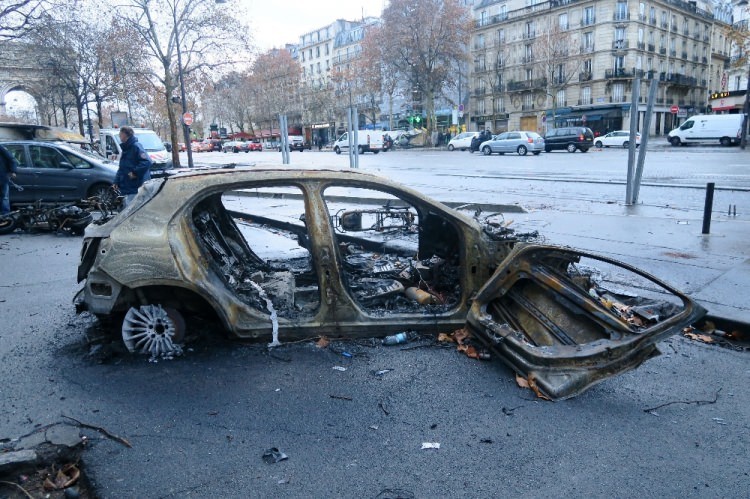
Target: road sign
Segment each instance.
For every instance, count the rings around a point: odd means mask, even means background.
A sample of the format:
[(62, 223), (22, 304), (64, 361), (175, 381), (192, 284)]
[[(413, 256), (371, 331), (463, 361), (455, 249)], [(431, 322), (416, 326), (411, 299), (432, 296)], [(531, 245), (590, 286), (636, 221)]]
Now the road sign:
[(185, 112), (182, 117), (182, 120), (185, 125), (188, 126), (192, 125), (193, 121), (193, 114), (190, 112)]
[(675, 105), (672, 105), (670, 108), (670, 112), (673, 114), (677, 114), (679, 111), (679, 106)]

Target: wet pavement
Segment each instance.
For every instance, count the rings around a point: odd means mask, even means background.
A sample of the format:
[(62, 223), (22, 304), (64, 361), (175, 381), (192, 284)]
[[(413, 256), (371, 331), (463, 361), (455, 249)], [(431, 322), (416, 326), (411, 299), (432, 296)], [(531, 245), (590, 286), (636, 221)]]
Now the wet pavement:
[[(0, 282), (0, 378), (7, 380), (0, 387), (0, 438), (13, 438), (70, 416), (128, 439), (132, 449), (93, 430), (81, 430), (88, 438), (82, 465), (101, 497), (255, 497), (280, 496), (374, 497), (601, 496), (618, 489), (628, 496), (744, 496), (750, 485), (746, 455), (750, 440), (748, 354), (675, 336), (660, 345), (663, 355), (622, 376), (601, 383), (575, 399), (556, 403), (544, 402), (515, 384), (511, 371), (498, 362), (477, 361), (425, 339), (387, 348), (374, 341), (342, 341), (319, 349), (312, 341), (286, 345), (269, 352), (266, 346), (229, 343), (209, 323), (193, 322), (202, 335), (189, 344), (183, 357), (154, 364), (120, 350), (88, 345), (102, 330), (90, 316), (75, 316), (72, 305), (80, 239), (66, 236), (17, 234), (0, 238), (0, 260), (6, 262)], [(527, 213), (507, 214), (516, 228), (535, 226), (552, 243), (570, 245), (611, 256), (647, 270), (697, 298), (711, 311), (749, 321), (742, 291), (748, 286), (749, 232), (746, 217), (728, 218), (716, 212), (710, 236), (700, 235), (700, 213), (677, 206), (678, 199), (631, 208), (587, 200), (565, 201), (570, 210), (551, 210), (526, 202)], [(461, 185), (447, 185), (437, 197), (461, 202)], [(275, 447), (289, 457), (268, 465), (262, 454)], [(513, 196), (491, 201), (515, 205)], [(440, 443), (440, 449), (422, 449), (424, 443)], [(543, 200), (543, 188), (534, 193)]]

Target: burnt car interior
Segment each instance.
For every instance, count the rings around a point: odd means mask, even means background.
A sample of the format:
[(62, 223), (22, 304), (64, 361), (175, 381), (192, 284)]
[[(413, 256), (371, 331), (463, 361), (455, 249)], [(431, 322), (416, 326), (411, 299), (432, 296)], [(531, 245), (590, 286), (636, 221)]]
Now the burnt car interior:
[[(268, 308), (261, 290), (270, 298), (279, 316), (290, 318), (314, 315), (319, 306), (320, 301), (316, 271), (307, 244), (309, 234), (299, 213), (305, 213), (303, 197), (297, 187), (283, 187), (290, 195), (277, 200), (279, 188), (274, 188), (275, 195), (264, 189), (254, 189), (256, 197), (242, 197), (230, 192), (214, 194), (198, 204), (193, 211), (193, 221), (201, 237), (200, 242), (211, 258), (211, 265), (242, 301), (264, 313)], [(241, 212), (226, 209), (225, 203), (243, 208)]]
[[(343, 284), (357, 304), (368, 313), (376, 315), (389, 311), (437, 314), (447, 312), (458, 306), (461, 299), (461, 242), (458, 231), (452, 223), (430, 210), (414, 206), (386, 192), (340, 186), (329, 186), (324, 194), (342, 268)], [(310, 231), (306, 225), (304, 195), (299, 188), (291, 186), (274, 186), (214, 194), (198, 204), (193, 211), (193, 220), (203, 248), (210, 257), (211, 265), (242, 301), (260, 311), (268, 310), (259, 288), (266, 292), (279, 316), (293, 318), (313, 315), (321, 304), (317, 275), (309, 248)]]
[(461, 242), (458, 231), (452, 223), (423, 206), (416, 206), (384, 191), (363, 188), (332, 186), (324, 190), (324, 196), (335, 235), (335, 242), (343, 268), (344, 283), (360, 307), (369, 313), (375, 315), (387, 312), (403, 312), (444, 313), (456, 307), (461, 299)]

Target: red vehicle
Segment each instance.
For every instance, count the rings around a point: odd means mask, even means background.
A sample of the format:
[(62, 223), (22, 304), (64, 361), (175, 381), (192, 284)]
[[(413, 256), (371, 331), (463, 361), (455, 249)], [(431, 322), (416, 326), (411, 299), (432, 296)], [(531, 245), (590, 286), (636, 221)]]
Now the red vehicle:
[(248, 143), (248, 151), (262, 151), (263, 149), (261, 142), (258, 140), (254, 140)]

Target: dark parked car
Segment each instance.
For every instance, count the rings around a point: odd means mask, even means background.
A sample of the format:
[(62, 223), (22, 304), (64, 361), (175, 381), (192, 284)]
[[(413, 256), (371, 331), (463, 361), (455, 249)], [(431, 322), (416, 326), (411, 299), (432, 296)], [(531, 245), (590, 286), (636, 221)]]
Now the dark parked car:
[(586, 127), (562, 127), (555, 129), (549, 130), (544, 138), (545, 142), (545, 152), (549, 152), (553, 150), (566, 150), (572, 153), (578, 150), (585, 153), (594, 145), (594, 135), (591, 129)]
[(237, 338), (272, 340), (271, 344), (321, 336), (372, 337), (412, 330), (430, 335), (467, 326), (486, 348), (551, 398), (567, 398), (610, 376), (632, 369), (657, 353), (656, 343), (698, 320), (706, 311), (677, 290), (630, 266), (570, 249), (532, 243), (535, 234), (518, 235), (489, 215), (482, 223), (394, 182), (366, 174), (344, 171), (230, 169), (207, 172), (188, 172), (147, 182), (127, 210), (105, 224), (86, 228), (77, 280), (85, 282), (77, 305), (97, 315), (120, 319), (122, 339), (129, 350), (157, 357), (179, 353), (189, 324), (183, 314), (205, 313)]
[(32, 202), (38, 200), (50, 202), (74, 201), (93, 196), (107, 198), (112, 195), (111, 186), (114, 181), (118, 166), (115, 162), (108, 160), (97, 154), (69, 144), (58, 142), (15, 141), (2, 143), (18, 162), (19, 166), (15, 183), (24, 189), (20, 191), (11, 186), (10, 193), (11, 203)]

